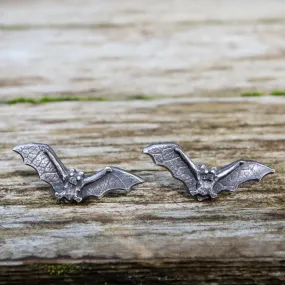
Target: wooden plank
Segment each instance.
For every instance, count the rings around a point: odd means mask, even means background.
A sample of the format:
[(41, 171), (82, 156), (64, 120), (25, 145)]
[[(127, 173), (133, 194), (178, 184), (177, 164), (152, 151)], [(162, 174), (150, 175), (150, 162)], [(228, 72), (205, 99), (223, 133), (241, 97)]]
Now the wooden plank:
[[(13, 267), (15, 261), (22, 265), (54, 261), (64, 258), (64, 264), (85, 261), (97, 264), (105, 260), (115, 262), (162, 260), (171, 262), (175, 260), (199, 260), (203, 261), (233, 259), (242, 267), (243, 262), (252, 260), (261, 267), (265, 264), (265, 271), (278, 263), (275, 273), (278, 280), (284, 280), (283, 262), (285, 249), (284, 236), (284, 172), (283, 146), (285, 137), (283, 132), (285, 104), (281, 98), (277, 104), (267, 98), (247, 100), (221, 99), (198, 103), (199, 99), (194, 100), (154, 100), (143, 104), (139, 101), (88, 103), (84, 102), (56, 103), (36, 106), (30, 105), (0, 106), (4, 126), (1, 139), (2, 144), (0, 203), (1, 229), (1, 261)], [(89, 171), (112, 164), (134, 172), (147, 181), (126, 195), (110, 195), (98, 201), (92, 200), (80, 205), (67, 205), (57, 204), (49, 186), (39, 180), (35, 171), (23, 164), (20, 157), (11, 151), (15, 143), (32, 142), (36, 140), (51, 144), (65, 164)], [(184, 186), (172, 178), (169, 173), (154, 165), (149, 158), (141, 153), (143, 146), (156, 141), (175, 141), (181, 144), (194, 160), (220, 166), (238, 158), (255, 159), (275, 168), (279, 172), (248, 188), (244, 188), (232, 195), (221, 195), (215, 201), (197, 202), (185, 192)], [(270, 263), (262, 263), (268, 258)], [(21, 267), (25, 271), (29, 267)]]
[[(284, 90), (284, 20), (285, 2), (275, 0), (243, 1), (194, 1), (144, 1), (143, 6), (131, 1), (42, 1), (23, 0), (19, 1), (1, 1), (0, 50), (0, 187), (0, 284), (52, 284), (64, 282), (75, 283), (139, 284), (243, 284), (285, 284), (285, 203), (284, 184), (285, 176), (284, 141), (285, 104), (284, 97), (268, 96), (275, 89)], [(11, 151), (15, 144), (41, 141), (50, 144), (66, 165), (90, 172), (109, 165), (121, 167), (142, 177), (146, 181), (125, 196), (115, 193), (100, 200), (91, 200), (79, 205), (57, 204), (49, 186), (39, 180), (34, 170), (23, 164), (20, 157)], [(257, 160), (276, 169), (276, 174), (265, 178), (262, 182), (244, 187), (232, 195), (223, 194), (213, 201), (198, 202), (186, 193), (184, 186), (163, 169), (153, 164), (149, 157), (140, 152), (149, 143), (176, 141), (195, 161), (220, 166), (240, 158)], [(109, 101), (72, 102), (7, 105), (8, 100), (19, 97), (40, 99), (44, 96), (52, 97), (109, 99)], [(239, 95), (245, 90), (263, 91), (264, 96), (247, 98)], [(142, 99), (133, 101), (129, 97)]]
[(198, 92), (202, 96), (209, 95), (209, 90), (256, 89), (284, 89), (284, 23), (285, 1), (271, 0), (269, 5), (267, 0), (243, 1), (220, 0), (219, 5), (209, 0), (198, 1), (178, 0), (171, 0), (166, 4), (161, 0), (153, 1), (147, 0), (141, 5), (128, 0), (121, 0), (120, 3), (99, 0), (45, 1), (22, 0), (18, 1), (2, 1), (0, 5), (1, 18), (0, 33), (0, 91), (1, 99), (21, 96), (38, 97), (44, 94), (79, 96), (101, 96), (108, 97), (129, 96), (136, 94), (148, 94), (158, 96), (175, 96)]
[(15, 267), (6, 267), (3, 273), (3, 267), (0, 268), (0, 284), (6, 284), (2, 280), (9, 278), (9, 284), (60, 284), (64, 283), (73, 284), (77, 284), (81, 282), (85, 284), (182, 284), (207, 284), (211, 283), (226, 284), (282, 284), (284, 279), (284, 261), (266, 259), (264, 260), (247, 259), (243, 260), (228, 259), (220, 260), (196, 260), (170, 261), (167, 262), (159, 260), (153, 261), (139, 261), (133, 260), (129, 262), (106, 262), (94, 263), (94, 262), (75, 264), (65, 264), (63, 259), (61, 264), (32, 264)]

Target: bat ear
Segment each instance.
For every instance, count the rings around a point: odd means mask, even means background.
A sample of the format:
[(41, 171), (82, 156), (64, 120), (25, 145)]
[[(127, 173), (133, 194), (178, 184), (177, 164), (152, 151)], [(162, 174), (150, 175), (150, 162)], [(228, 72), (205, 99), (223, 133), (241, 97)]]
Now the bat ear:
[(216, 174), (217, 168), (216, 167), (212, 167), (210, 172), (214, 174), (215, 172)]
[(209, 171), (207, 167), (205, 166), (207, 165), (201, 165), (200, 168), (201, 173), (208, 174)]
[(206, 166), (207, 165), (202, 165), (201, 167), (202, 171), (206, 174), (209, 172)]

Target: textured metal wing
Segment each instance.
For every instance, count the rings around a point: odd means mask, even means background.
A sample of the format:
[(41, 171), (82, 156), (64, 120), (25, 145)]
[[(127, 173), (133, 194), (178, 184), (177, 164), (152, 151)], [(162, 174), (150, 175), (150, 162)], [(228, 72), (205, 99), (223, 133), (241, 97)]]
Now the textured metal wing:
[(173, 177), (183, 182), (188, 189), (189, 192), (195, 191), (196, 189), (197, 182), (189, 168), (178, 153), (174, 152), (176, 148), (181, 148), (177, 144), (169, 143), (164, 144), (154, 144), (144, 148), (143, 153), (147, 154), (151, 157), (155, 164), (159, 165), (164, 167), (170, 171)]
[(112, 172), (108, 173), (98, 180), (92, 183), (85, 185), (81, 190), (82, 195), (83, 199), (92, 196), (99, 198), (103, 197), (106, 193), (115, 190), (119, 190), (119, 189), (128, 191), (134, 186), (138, 184), (143, 183), (142, 179), (117, 167), (111, 167)]
[[(276, 171), (267, 166), (257, 162), (256, 161), (246, 160), (243, 164), (239, 166), (232, 172), (228, 175), (217, 182), (214, 186), (213, 190), (217, 193), (228, 190), (229, 191), (235, 191), (239, 186), (241, 184), (248, 181), (260, 181), (263, 177)], [(233, 162), (233, 163), (221, 168), (217, 172), (217, 174), (222, 172), (227, 169), (232, 165), (237, 162)]]
[(59, 172), (57, 168), (50, 158), (47, 154), (47, 152), (51, 153), (57, 160), (57, 163), (59, 163), (63, 170), (66, 171), (66, 168), (53, 151), (49, 146), (44, 144), (33, 143), (31, 144), (25, 144), (16, 146), (13, 150), (21, 155), (24, 163), (34, 168), (38, 172), (40, 179), (48, 183), (53, 187), (54, 191), (60, 193), (63, 189), (63, 182), (62, 177)]

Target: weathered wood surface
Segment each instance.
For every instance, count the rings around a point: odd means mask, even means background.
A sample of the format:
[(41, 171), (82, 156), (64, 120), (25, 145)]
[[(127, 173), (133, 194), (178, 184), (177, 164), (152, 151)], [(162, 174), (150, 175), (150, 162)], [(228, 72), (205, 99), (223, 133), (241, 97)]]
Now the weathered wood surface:
[(101, 95), (110, 96), (142, 93), (175, 96), (200, 91), (240, 88), (284, 88), (284, 59), (285, 55), (284, 26), (285, 2), (278, 0), (244, 0), (194, 1), (182, 0), (156, 1), (146, 0), (140, 3), (129, 0), (112, 1), (90, 0), (39, 1), (33, 0), (2, 0), (0, 4), (0, 87), (0, 93), (3, 99), (22, 95), (37, 96), (50, 93)]
[[(285, 282), (285, 146), (285, 100), (281, 97), (239, 98), (238, 92), (227, 90), (254, 86), (267, 90), (284, 87), (284, 59), (283, 22), (285, 2), (279, 1), (235, 1), (223, 2), (215, 9), (214, 1), (187, 1), (145, 3), (140, 6), (131, 1), (89, 1), (38, 1), (20, 1), (1, 1), (1, 32), (0, 51), (1, 99), (58, 93), (95, 96), (108, 96), (118, 100), (111, 102), (69, 102), (38, 105), (0, 105), (1, 154), (0, 159), (0, 283), (54, 284), (63, 281), (108, 284), (156, 284), (171, 282), (175, 284), (281, 284)], [(14, 145), (26, 142), (43, 142), (51, 145), (66, 165), (89, 171), (110, 165), (122, 167), (142, 177), (146, 182), (126, 195), (110, 195), (100, 200), (90, 200), (80, 205), (67, 205), (57, 204), (49, 186), (40, 180), (33, 169), (23, 164), (19, 156), (11, 151)], [(219, 166), (240, 158), (257, 160), (276, 169), (277, 173), (248, 188), (243, 188), (231, 195), (221, 195), (214, 201), (197, 202), (185, 192), (183, 185), (172, 178), (169, 173), (154, 165), (149, 157), (141, 154), (142, 148), (151, 142), (176, 141), (197, 161)], [(124, 101), (125, 96), (143, 93), (154, 95), (154, 99), (147, 101)], [(197, 90), (201, 91), (188, 96), (181, 96)], [(216, 98), (225, 95), (232, 98)]]
[[(236, 261), (252, 260), (272, 278), (284, 281), (285, 224), (284, 219), (284, 122), (285, 100), (269, 100), (223, 99), (200, 103), (192, 99), (141, 102), (56, 103), (39, 106), (1, 106), (3, 134), (1, 138), (2, 149), (1, 166), (1, 255), (2, 265), (39, 263), (51, 258), (51, 263), (63, 258), (65, 263), (80, 261), (99, 263), (109, 261), (190, 260), (214, 260), (223, 261), (227, 259)], [(56, 203), (49, 186), (40, 181), (33, 170), (23, 164), (19, 156), (10, 151), (15, 143), (35, 141), (47, 142), (55, 148), (65, 164), (89, 171), (111, 164), (133, 171), (147, 181), (127, 195), (106, 197), (99, 201), (91, 200), (81, 205), (61, 205)], [(232, 195), (222, 195), (212, 202), (198, 202), (185, 193), (183, 185), (173, 179), (169, 174), (153, 164), (148, 157), (140, 153), (142, 147), (154, 141), (177, 141), (192, 155), (193, 159), (220, 166), (238, 158), (252, 158), (274, 167), (279, 172), (248, 188), (244, 188)], [(283, 262), (270, 273), (267, 269), (274, 265), (270, 263), (263, 268), (261, 264), (269, 259), (273, 262)], [(232, 264), (223, 263), (231, 271)], [(256, 267), (248, 267), (248, 275), (252, 271)], [(210, 276), (216, 280), (219, 273)]]

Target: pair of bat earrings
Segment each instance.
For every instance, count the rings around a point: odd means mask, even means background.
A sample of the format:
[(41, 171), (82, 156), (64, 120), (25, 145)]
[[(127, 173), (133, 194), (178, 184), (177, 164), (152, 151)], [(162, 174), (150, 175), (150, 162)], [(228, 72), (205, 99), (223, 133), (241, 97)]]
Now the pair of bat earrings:
[[(25, 164), (30, 165), (38, 172), (40, 179), (50, 184), (55, 192), (56, 200), (73, 202), (74, 201), (78, 203), (90, 196), (100, 198), (110, 191), (120, 189), (127, 192), (134, 186), (138, 184), (143, 183), (142, 179), (117, 167), (107, 167), (98, 171), (94, 174), (86, 174), (73, 168), (67, 168), (60, 160), (52, 149), (52, 148), (45, 144), (32, 143), (34, 144), (25, 144), (16, 146), (13, 150), (21, 155)], [(187, 188), (188, 192), (194, 196), (199, 200), (214, 198), (222, 191), (234, 191), (244, 182), (253, 180), (259, 181), (265, 176), (276, 171), (258, 162), (249, 160), (239, 160), (223, 167), (219, 169), (214, 167), (210, 168), (204, 165), (196, 165), (183, 151), (177, 144), (169, 143), (163, 144), (153, 144), (143, 149), (143, 153), (148, 154), (153, 160), (155, 164), (162, 166), (169, 170), (173, 177), (183, 182)]]

